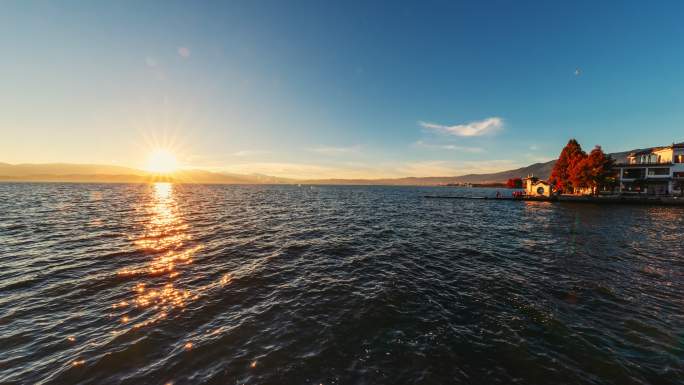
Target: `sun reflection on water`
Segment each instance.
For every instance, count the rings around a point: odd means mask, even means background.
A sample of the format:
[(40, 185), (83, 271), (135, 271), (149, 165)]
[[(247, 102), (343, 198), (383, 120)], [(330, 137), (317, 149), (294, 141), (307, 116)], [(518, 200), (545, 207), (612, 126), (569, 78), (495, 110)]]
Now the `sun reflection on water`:
[[(189, 246), (190, 237), (187, 232), (188, 226), (179, 215), (178, 206), (174, 193), (174, 185), (170, 183), (154, 183), (151, 199), (146, 208), (146, 213), (149, 217), (146, 223), (144, 236), (134, 240), (134, 244), (142, 251), (153, 253), (154, 257), (142, 267), (123, 268), (117, 275), (124, 277), (136, 277), (142, 279), (131, 287), (133, 298), (128, 301), (121, 301), (112, 305), (112, 309), (121, 309), (120, 321), (125, 324), (134, 319), (138, 321), (133, 327), (142, 327), (166, 318), (170, 311), (184, 308), (188, 302), (198, 298), (198, 294), (177, 284), (177, 279), (182, 273), (179, 268), (192, 263), (195, 254), (202, 246)], [(160, 281), (159, 277), (167, 277)], [(137, 313), (144, 316), (136, 317)]]
[[(139, 251), (152, 257), (148, 261), (129, 266), (118, 271), (117, 275), (125, 280), (134, 280), (130, 285), (130, 297), (111, 304), (110, 315), (121, 327), (111, 331), (113, 337), (134, 329), (149, 326), (168, 318), (175, 312), (183, 312), (187, 306), (213, 290), (223, 290), (234, 282), (235, 277), (230, 271), (203, 285), (191, 285), (183, 280), (183, 274), (188, 274), (194, 258), (203, 245), (192, 245), (192, 238), (189, 233), (189, 225), (184, 221), (179, 209), (179, 195), (175, 185), (168, 183), (154, 183), (148, 201), (141, 203), (145, 217), (143, 234), (131, 239)], [(199, 332), (197, 336), (207, 333), (212, 336), (224, 332), (223, 328), (216, 328), (212, 330)], [(180, 342), (186, 351), (193, 349), (193, 342)]]

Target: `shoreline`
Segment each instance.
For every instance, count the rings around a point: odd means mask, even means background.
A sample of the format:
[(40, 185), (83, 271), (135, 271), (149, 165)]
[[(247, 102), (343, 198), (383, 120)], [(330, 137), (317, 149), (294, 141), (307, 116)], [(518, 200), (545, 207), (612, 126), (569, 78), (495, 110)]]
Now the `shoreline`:
[(644, 205), (667, 206), (684, 206), (684, 197), (640, 197), (618, 196), (575, 196), (565, 195), (548, 197), (540, 196), (516, 197), (478, 197), (456, 196), (439, 196), (425, 195), (422, 197), (432, 199), (450, 199), (473, 200), (510, 201), (528, 201), (547, 202), (605, 204)]

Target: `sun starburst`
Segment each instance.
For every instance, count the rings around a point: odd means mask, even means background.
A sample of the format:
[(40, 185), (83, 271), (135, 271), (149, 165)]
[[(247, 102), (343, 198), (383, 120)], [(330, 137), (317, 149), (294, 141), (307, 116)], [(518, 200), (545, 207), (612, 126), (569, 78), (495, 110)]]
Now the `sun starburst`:
[(150, 172), (162, 174), (166, 174), (171, 173), (177, 170), (179, 165), (176, 156), (170, 151), (166, 149), (154, 149), (149, 155), (147, 161), (146, 170)]

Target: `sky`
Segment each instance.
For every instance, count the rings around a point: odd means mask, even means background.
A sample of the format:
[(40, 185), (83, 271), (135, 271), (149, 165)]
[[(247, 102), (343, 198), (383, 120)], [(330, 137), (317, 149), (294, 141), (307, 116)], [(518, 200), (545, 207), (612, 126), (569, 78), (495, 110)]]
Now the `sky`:
[(587, 150), (598, 144), (609, 152), (684, 141), (684, 1), (599, 1), (226, 1), (222, 2), (122, 1), (113, 2), (67, 1), (53, 2), (3, 1), (0, 19), (0, 163), (92, 163), (142, 167), (148, 154), (156, 147), (170, 148), (183, 166), (236, 173), (256, 173), (295, 178), (365, 178), (415, 176), (445, 176), (504, 170), (554, 159), (568, 139), (576, 138)]

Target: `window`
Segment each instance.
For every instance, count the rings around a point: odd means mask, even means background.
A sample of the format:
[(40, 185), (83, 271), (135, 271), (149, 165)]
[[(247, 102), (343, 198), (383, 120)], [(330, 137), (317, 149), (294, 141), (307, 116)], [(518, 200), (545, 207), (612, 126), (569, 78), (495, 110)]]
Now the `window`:
[(666, 158), (658, 154), (650, 153), (648, 154), (641, 154), (635, 157), (630, 157), (628, 163), (631, 164), (652, 164), (667, 163), (670, 161)]
[(648, 170), (648, 175), (651, 176), (669, 176), (670, 172), (669, 168), (651, 168), (649, 169)]
[(639, 179), (644, 177), (644, 169), (642, 168), (638, 168), (636, 169), (625, 169), (623, 172), (623, 178), (630, 179)]
[(674, 163), (684, 163), (684, 154), (679, 154), (674, 156)]

